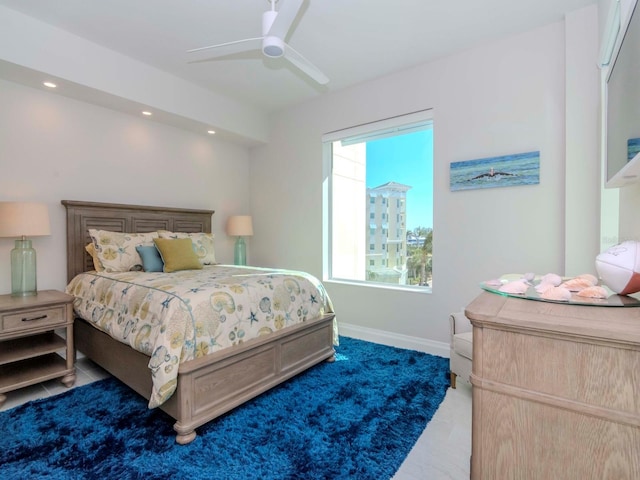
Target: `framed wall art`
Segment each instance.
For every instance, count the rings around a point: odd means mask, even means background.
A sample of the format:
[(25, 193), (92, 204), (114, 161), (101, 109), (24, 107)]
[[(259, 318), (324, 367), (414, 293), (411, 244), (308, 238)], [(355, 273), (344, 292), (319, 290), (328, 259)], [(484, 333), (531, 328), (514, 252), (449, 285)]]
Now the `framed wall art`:
[(473, 160), (454, 162), (450, 163), (450, 191), (516, 186), (540, 184), (540, 151), (528, 152)]

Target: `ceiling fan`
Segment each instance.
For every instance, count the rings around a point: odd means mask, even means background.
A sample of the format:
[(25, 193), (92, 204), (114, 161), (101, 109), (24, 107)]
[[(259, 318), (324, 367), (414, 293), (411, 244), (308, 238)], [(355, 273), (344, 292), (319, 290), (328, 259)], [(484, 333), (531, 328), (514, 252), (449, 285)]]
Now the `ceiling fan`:
[[(265, 56), (272, 58), (278, 58), (282, 56), (319, 84), (326, 85), (330, 80), (316, 67), (288, 44), (284, 40), (296, 16), (302, 5), (303, 0), (268, 0), (271, 6), (270, 10), (264, 12), (262, 18), (262, 36), (192, 49), (187, 51), (194, 61), (202, 61), (237, 53), (255, 50), (261, 50)], [(277, 2), (281, 3), (279, 12), (274, 9)]]

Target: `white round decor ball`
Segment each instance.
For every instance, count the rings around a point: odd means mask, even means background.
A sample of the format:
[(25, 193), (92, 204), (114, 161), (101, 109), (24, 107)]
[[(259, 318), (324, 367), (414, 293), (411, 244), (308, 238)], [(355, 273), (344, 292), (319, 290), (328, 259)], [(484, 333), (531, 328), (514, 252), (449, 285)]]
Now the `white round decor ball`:
[(634, 293), (640, 291), (640, 242), (634, 241), (626, 241), (614, 246), (601, 253), (596, 258), (596, 269), (603, 283), (610, 288), (613, 292), (623, 295)]

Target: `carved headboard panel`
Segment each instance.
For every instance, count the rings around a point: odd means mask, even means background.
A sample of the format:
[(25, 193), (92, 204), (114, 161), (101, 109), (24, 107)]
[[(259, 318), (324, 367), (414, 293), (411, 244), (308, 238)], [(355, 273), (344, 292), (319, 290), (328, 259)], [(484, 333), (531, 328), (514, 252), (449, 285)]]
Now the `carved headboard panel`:
[(166, 230), (178, 232), (211, 232), (211, 221), (214, 210), (200, 210), (164, 207), (147, 206), (62, 200), (67, 212), (67, 282), (79, 273), (93, 269), (93, 263), (91, 258), (85, 250), (85, 246), (92, 241), (88, 232), (89, 228), (120, 232), (135, 233), (141, 233), (159, 230)]

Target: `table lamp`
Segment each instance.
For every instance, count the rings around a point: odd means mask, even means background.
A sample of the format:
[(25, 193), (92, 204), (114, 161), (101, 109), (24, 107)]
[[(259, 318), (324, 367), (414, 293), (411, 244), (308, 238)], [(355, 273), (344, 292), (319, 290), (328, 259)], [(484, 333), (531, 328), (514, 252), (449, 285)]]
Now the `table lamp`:
[(237, 237), (234, 249), (234, 265), (246, 265), (246, 245), (243, 237), (253, 235), (252, 221), (252, 217), (247, 215), (243, 215), (241, 216), (232, 216), (228, 218), (227, 225), (227, 233), (228, 235)]
[(25, 237), (30, 236), (41, 236), (50, 235), (50, 225), (47, 205), (42, 203), (22, 202), (0, 202), (0, 237), (21, 237), (15, 241), (15, 247), (11, 252), (11, 296), (28, 296), (37, 294), (36, 251), (32, 247), (32, 242)]

